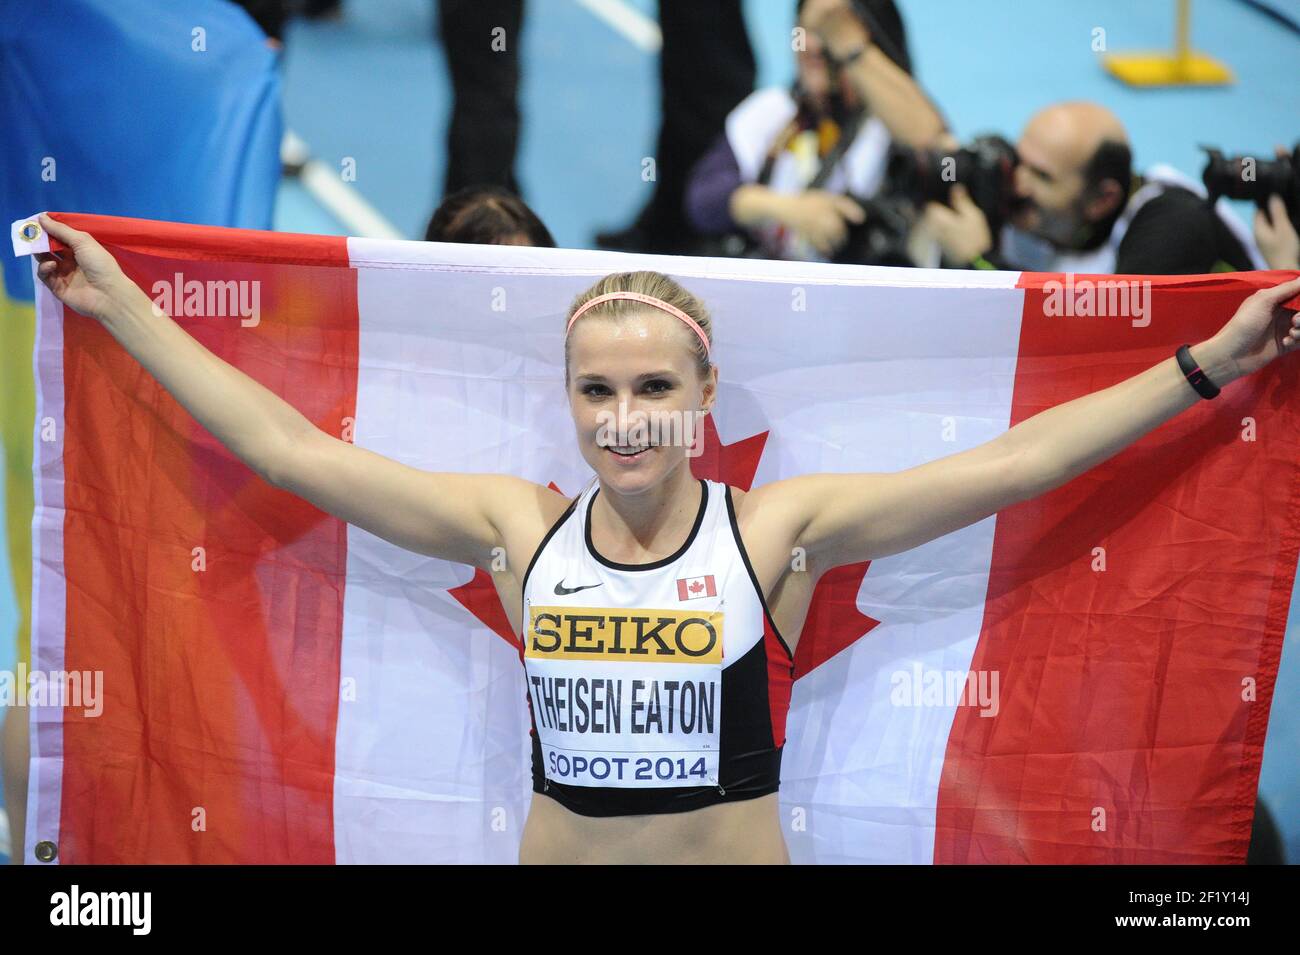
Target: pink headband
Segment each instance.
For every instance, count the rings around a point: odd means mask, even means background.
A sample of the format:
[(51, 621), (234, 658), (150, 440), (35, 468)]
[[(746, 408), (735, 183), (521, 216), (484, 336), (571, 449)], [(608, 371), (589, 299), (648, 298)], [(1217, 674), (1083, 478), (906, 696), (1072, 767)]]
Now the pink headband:
[(566, 328), (566, 336), (578, 318), (591, 308), (607, 301), (623, 299), (636, 301), (662, 310), (678, 318), (694, 331), (704, 345), (707, 360), (711, 351), (708, 339), (700, 325), (683, 311), (668, 303), (654, 297), (629, 291), (617, 291), (598, 296), (588, 301), (575, 311)]

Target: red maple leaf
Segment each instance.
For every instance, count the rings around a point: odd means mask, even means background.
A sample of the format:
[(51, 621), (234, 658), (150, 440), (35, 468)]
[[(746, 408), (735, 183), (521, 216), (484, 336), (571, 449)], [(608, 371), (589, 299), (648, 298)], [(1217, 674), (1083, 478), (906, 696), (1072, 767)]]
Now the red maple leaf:
[[(822, 575), (814, 591), (796, 649), (795, 660), (795, 679), (800, 678), (851, 645), (880, 623), (857, 610), (856, 597), (870, 565), (868, 561), (834, 568)], [(762, 432), (729, 445), (721, 443), (713, 417), (706, 417), (701, 454), (690, 460), (693, 476), (722, 482), (749, 491), (770, 432)], [(469, 582), (449, 591), (474, 617), (517, 649), (521, 646), (519, 636), (513, 632), (490, 575), (478, 568)], [(703, 589), (703, 584), (697, 580), (687, 588), (695, 594)], [(548, 486), (562, 494), (553, 481)]]
[(795, 651), (795, 680), (800, 678), (851, 645), (880, 624), (877, 620), (861, 613), (857, 606), (857, 596), (871, 562), (867, 561), (832, 568), (823, 574), (816, 585)]
[(483, 624), (507, 641), (512, 647), (519, 648), (519, 638), (513, 631), (506, 612), (501, 603), (490, 574), (479, 568), (475, 568), (474, 576), (470, 581), (448, 591), (466, 610)]
[(702, 441), (701, 454), (690, 459), (692, 472), (695, 477), (718, 481), (749, 491), (764, 449), (769, 432), (763, 432), (729, 445), (722, 444), (712, 416), (704, 418), (704, 432)]

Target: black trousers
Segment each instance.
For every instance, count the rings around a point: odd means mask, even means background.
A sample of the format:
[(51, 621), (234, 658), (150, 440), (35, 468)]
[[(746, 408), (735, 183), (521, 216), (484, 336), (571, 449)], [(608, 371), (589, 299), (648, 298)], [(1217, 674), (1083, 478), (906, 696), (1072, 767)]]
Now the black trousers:
[(754, 88), (756, 68), (743, 17), (741, 0), (659, 0), (659, 18), (664, 41), (660, 60), (661, 124), (656, 146), (656, 177), (652, 194), (636, 223), (650, 235), (655, 245), (668, 249), (694, 237), (684, 211), (685, 186), (692, 168), (723, 129), (726, 117)]
[[(757, 68), (744, 23), (741, 0), (660, 0), (659, 16), (663, 38), (659, 69), (662, 119), (655, 150), (656, 178), (637, 222), (657, 246), (668, 249), (693, 236), (683, 211), (685, 186), (692, 167), (722, 130), (727, 114), (753, 89)], [(440, 32), (451, 72), (454, 103), (448, 138), (448, 165), (443, 194), (470, 185), (499, 185), (520, 193), (513, 169), (518, 141), (519, 32), (523, 16), (523, 0), (439, 0)], [(505, 28), (506, 51), (493, 51), (491, 41), (493, 27)]]
[[(514, 171), (520, 120), (518, 107), (519, 63), (523, 0), (439, 0), (438, 30), (448, 62), (453, 90), (453, 106), (447, 141), (448, 162), (442, 197), (467, 186), (500, 186), (520, 194)], [(505, 50), (495, 49), (494, 30), (502, 27)]]

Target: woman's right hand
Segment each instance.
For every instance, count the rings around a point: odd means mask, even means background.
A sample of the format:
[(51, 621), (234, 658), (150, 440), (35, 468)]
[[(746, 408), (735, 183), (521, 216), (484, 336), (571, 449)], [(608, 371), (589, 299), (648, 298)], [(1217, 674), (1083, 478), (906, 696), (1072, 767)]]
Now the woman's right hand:
[(125, 274), (111, 254), (88, 233), (77, 230), (42, 213), (37, 220), (49, 235), (67, 247), (63, 251), (36, 253), (38, 277), (58, 300), (80, 314), (104, 322), (119, 312), (132, 296), (144, 294)]

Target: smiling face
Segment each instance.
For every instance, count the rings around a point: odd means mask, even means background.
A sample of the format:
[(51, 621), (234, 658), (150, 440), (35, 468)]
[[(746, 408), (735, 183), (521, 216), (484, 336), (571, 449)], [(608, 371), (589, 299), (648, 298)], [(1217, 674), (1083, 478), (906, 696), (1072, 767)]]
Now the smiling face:
[(620, 493), (637, 494), (657, 485), (687, 461), (692, 441), (702, 441), (702, 414), (716, 398), (717, 368), (711, 365), (707, 377), (701, 377), (692, 343), (696, 336), (678, 318), (649, 307), (618, 316), (583, 315), (570, 331), (568, 393), (580, 450), (605, 485)]

